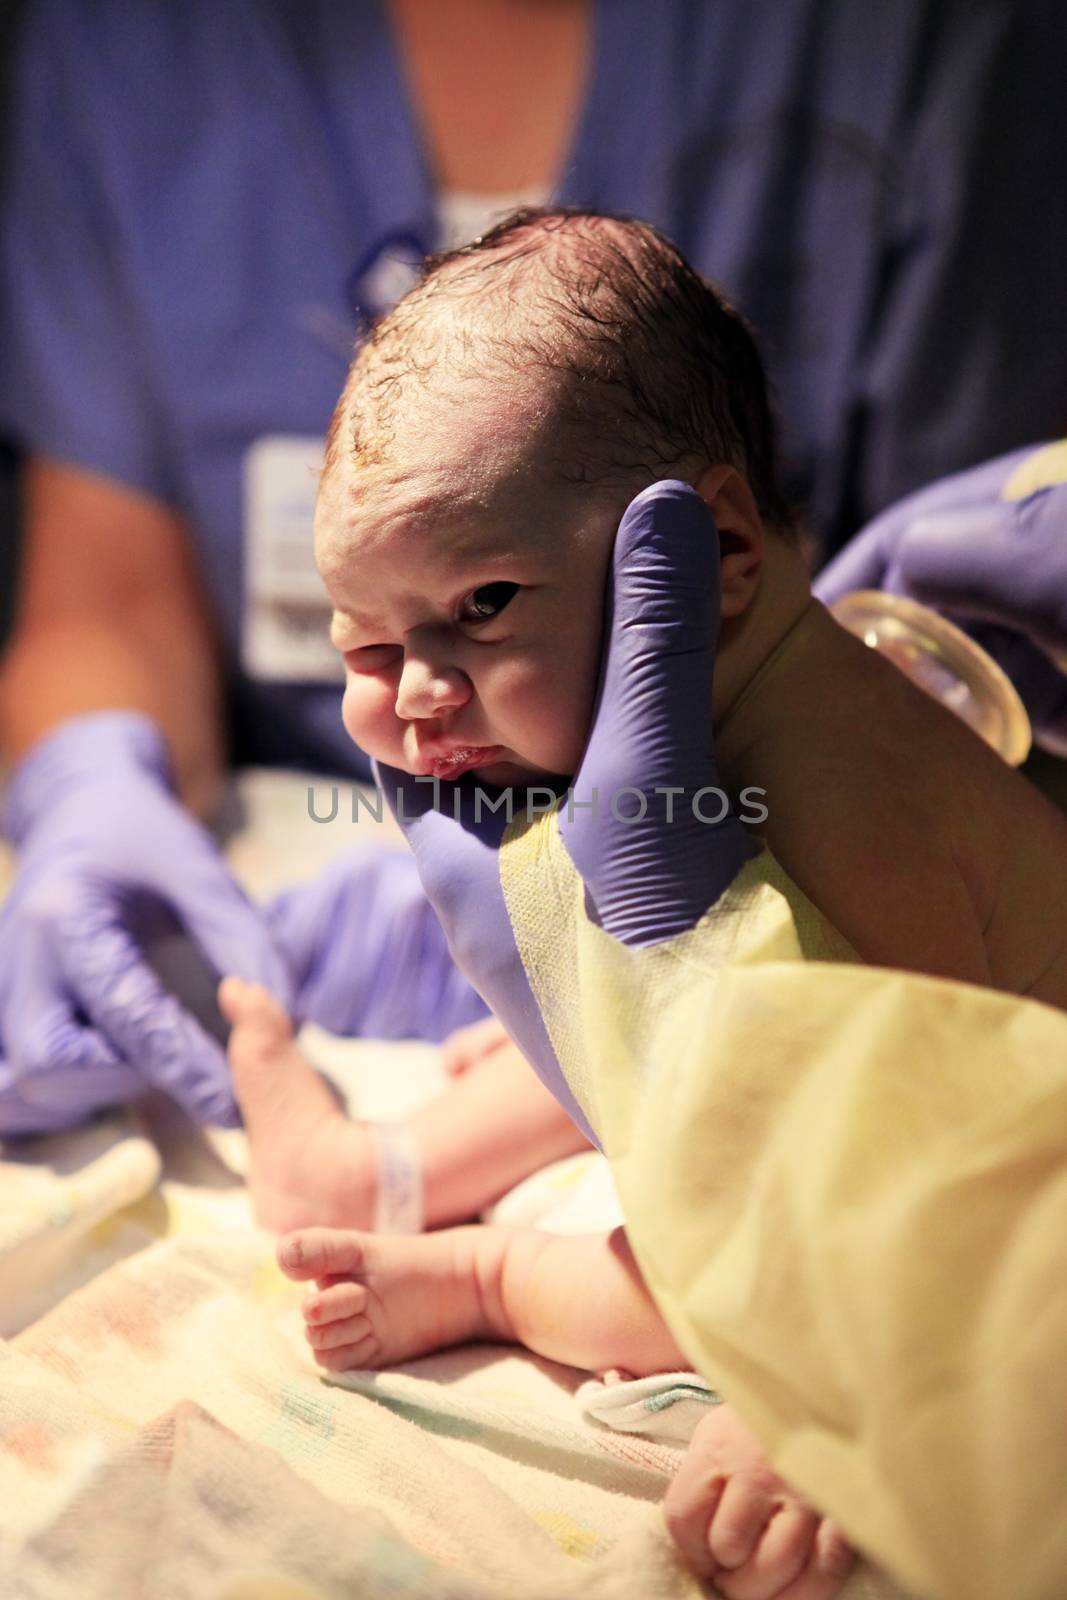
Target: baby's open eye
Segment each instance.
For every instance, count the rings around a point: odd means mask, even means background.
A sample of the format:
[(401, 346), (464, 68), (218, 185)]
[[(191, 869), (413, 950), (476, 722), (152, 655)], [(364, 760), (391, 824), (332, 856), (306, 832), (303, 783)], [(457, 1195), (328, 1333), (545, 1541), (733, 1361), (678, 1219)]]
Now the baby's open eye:
[(518, 584), (507, 582), (496, 582), (481, 586), (473, 591), (462, 601), (459, 610), (459, 620), (468, 623), (475, 623), (490, 620), (501, 612), (508, 605), (520, 588)]

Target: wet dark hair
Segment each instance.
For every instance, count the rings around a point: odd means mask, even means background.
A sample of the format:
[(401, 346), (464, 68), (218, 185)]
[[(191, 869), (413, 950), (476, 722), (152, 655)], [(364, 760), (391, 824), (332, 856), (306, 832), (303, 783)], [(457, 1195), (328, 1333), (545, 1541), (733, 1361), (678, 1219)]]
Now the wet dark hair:
[[(331, 425), (326, 463), (338, 458), (346, 430), (354, 459), (381, 459), (387, 452), (399, 405), (411, 382), (460, 384), (505, 370), (519, 378), (547, 376), (545, 413), (559, 472), (579, 484), (614, 480), (637, 488), (680, 468), (727, 462), (744, 474), (763, 519), (790, 536), (795, 515), (778, 483), (776, 429), (767, 380), (751, 329), (715, 286), (696, 272), (668, 239), (651, 225), (623, 215), (529, 208), (517, 211), (469, 245), (428, 258), (420, 282), (368, 332)], [(436, 308), (448, 308), (448, 329), (443, 335)]]

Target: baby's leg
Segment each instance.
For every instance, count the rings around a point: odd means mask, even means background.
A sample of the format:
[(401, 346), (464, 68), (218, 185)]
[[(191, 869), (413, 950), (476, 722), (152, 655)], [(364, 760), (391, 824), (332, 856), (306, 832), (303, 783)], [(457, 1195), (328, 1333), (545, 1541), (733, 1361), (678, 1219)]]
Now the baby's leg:
[(521, 1343), (545, 1357), (594, 1370), (617, 1364), (638, 1375), (686, 1364), (641, 1281), (620, 1228), (612, 1234), (562, 1238), (534, 1231), (474, 1226), (417, 1237), (390, 1237), (312, 1228), (281, 1241), (279, 1264), (293, 1278), (318, 1280), (319, 1288), (304, 1304), (309, 1339), (319, 1363), (334, 1371), (353, 1366), (374, 1367), (410, 1359), (446, 1345), (476, 1340)]
[(501, 1231), (475, 1225), (419, 1235), (386, 1235), (316, 1227), (293, 1233), (279, 1243), (278, 1259), (283, 1271), (298, 1281), (316, 1280), (318, 1287), (303, 1303), (307, 1337), (318, 1364), (330, 1371), (395, 1365), (453, 1344), (502, 1338), (482, 1297), (484, 1271), (493, 1272), (491, 1257)]
[[(447, 1346), (469, 1341), (520, 1342), (545, 1357), (594, 1370), (620, 1365), (636, 1376), (687, 1366), (642, 1282), (623, 1233), (562, 1238), (529, 1230), (474, 1226), (414, 1237), (391, 1237), (319, 1228), (292, 1234), (279, 1245), (279, 1262), (290, 1277), (319, 1283), (303, 1304), (307, 1336), (318, 1364), (331, 1371), (394, 1365)], [(702, 1575), (714, 1576), (720, 1592), (737, 1600), (789, 1595), (792, 1600), (831, 1600), (847, 1576), (853, 1557), (840, 1533), (775, 1474), (757, 1441), (729, 1406), (719, 1406), (703, 1419), (667, 1502), (668, 1524), (683, 1553)]]
[(370, 1129), (348, 1118), (333, 1090), (297, 1049), (285, 1011), (264, 987), (228, 977), (219, 987), (219, 1005), (232, 1027), (228, 1052), (237, 1097), (248, 1135), (251, 1167), (249, 1182), (256, 1219), (265, 1227), (279, 1231), (319, 1223), (369, 1226), (373, 1221), (376, 1191), (376, 1154)]
[[(233, 1026), (229, 1048), (235, 1088), (249, 1136), (253, 1200), (260, 1223), (279, 1232), (313, 1224), (367, 1227), (374, 1221), (378, 1165), (376, 1137), (369, 1126), (349, 1119), (324, 1079), (296, 1050), (288, 1020), (278, 1003), (262, 987), (229, 977), (219, 988), (220, 1007)], [(487, 1053), (406, 1122), (422, 1170), (424, 1223), (434, 1226), (469, 1218), (539, 1166), (587, 1147), (587, 1141), (496, 1024), (500, 1037)]]

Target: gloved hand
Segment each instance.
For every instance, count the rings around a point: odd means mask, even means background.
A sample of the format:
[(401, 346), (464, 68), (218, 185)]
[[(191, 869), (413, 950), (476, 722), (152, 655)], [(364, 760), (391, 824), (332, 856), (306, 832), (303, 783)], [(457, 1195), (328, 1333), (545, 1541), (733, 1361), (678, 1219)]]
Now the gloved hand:
[(1054, 753), (1067, 756), (1067, 481), (1067, 442), (1037, 450), (1017, 451), (944, 480), (899, 502), (872, 521), (818, 576), (812, 589), (827, 604), (856, 589), (877, 588), (909, 597), (952, 615), (997, 660), (1016, 686), (1029, 715), (1037, 742)]
[(46, 737), (23, 759), (9, 782), (3, 829), (19, 855), (13, 887), (0, 907), (0, 1135), (53, 1131), (75, 1124), (97, 1108), (135, 1098), (150, 1083), (167, 1091), (200, 1121), (234, 1123), (237, 1115), (225, 1053), (157, 979), (145, 959), (140, 938), (161, 912), (175, 915), (217, 974), (235, 973), (262, 982), (287, 1005), (292, 995), (288, 975), (264, 922), (240, 891), (207, 833), (180, 805), (171, 792), (163, 738), (148, 717), (127, 712), (101, 712), (77, 717)]
[[(732, 880), (752, 851), (742, 826), (731, 813), (717, 823), (701, 820), (692, 802), (701, 790), (719, 789), (709, 733), (712, 671), (719, 624), (718, 537), (712, 516), (695, 490), (668, 480), (643, 491), (627, 508), (617, 532), (608, 598), (601, 684), (590, 736), (559, 826), (586, 887), (591, 916), (606, 931), (630, 946), (660, 943), (691, 926)], [(497, 856), (508, 817), (479, 803), (482, 792), (471, 777), (452, 783), (417, 778), (383, 765), (378, 778), (412, 845), (425, 889), (446, 930), (456, 963), (484, 995), (518, 1046), (582, 1128), (593, 1135), (562, 1077), (514, 941), (500, 885)], [(709, 820), (723, 808), (706, 794), (696, 804)]]
[(275, 942), (287, 961), (296, 989), (294, 1008), (299, 1020), (311, 1020), (339, 1035), (393, 1039), (414, 1037), (438, 1042), (452, 1031), (485, 1017), (488, 1008), (453, 965), (442, 926), (425, 896), (411, 853), (360, 844), (331, 864), (313, 880), (281, 891), (269, 904), (265, 915)]

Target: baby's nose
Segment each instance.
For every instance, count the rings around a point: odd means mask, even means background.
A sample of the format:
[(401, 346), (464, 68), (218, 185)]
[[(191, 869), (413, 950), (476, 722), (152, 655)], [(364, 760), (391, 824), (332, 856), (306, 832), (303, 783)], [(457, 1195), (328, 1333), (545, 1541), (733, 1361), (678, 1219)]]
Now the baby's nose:
[(409, 657), (404, 664), (397, 690), (395, 710), (398, 717), (405, 720), (435, 717), (462, 707), (470, 700), (473, 691), (469, 678), (458, 668)]

